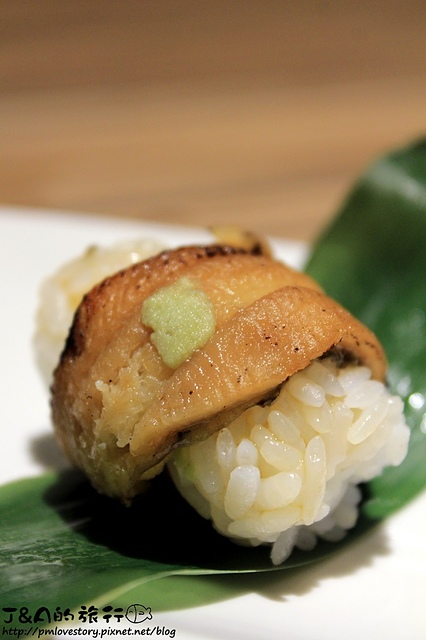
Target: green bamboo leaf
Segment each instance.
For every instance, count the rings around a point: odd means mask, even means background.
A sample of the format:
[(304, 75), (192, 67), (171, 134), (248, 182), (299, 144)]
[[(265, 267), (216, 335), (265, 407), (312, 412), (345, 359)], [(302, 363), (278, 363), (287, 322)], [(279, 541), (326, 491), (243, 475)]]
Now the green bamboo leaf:
[[(164, 585), (157, 591), (153, 581), (173, 576), (205, 576), (272, 571), (280, 569), (271, 565), (268, 548), (260, 547), (251, 549), (237, 546), (215, 532), (209, 523), (198, 516), (180, 496), (165, 473), (154, 481), (149, 492), (130, 508), (96, 493), (79, 472), (69, 471), (58, 476), (52, 474), (11, 483), (0, 489), (0, 512), (2, 516), (0, 526), (0, 601), (2, 607), (15, 607), (22, 603), (30, 603), (33, 608), (61, 603), (72, 609), (87, 603), (100, 606), (113, 602), (115, 607), (128, 592), (136, 599), (145, 600), (148, 591), (151, 605), (159, 611)], [(242, 585), (211, 581), (190, 591), (190, 601), (185, 599), (183, 590), (168, 590), (167, 606), (171, 609), (220, 600), (236, 592)], [(285, 566), (286, 570), (300, 568), (337, 551), (339, 545), (320, 543), (312, 553), (295, 552)]]
[(426, 244), (426, 141), (420, 141), (380, 159), (371, 166), (356, 184), (339, 213), (317, 243), (306, 267), (307, 271), (323, 285), (324, 289), (369, 326), (380, 339), (387, 353), (389, 364), (388, 382), (391, 389), (402, 397), (405, 403), (405, 414), (412, 432), (409, 452), (403, 464), (396, 468), (388, 468), (383, 475), (368, 485), (369, 497), (363, 508), (371, 517), (383, 518), (404, 505), (426, 487)]

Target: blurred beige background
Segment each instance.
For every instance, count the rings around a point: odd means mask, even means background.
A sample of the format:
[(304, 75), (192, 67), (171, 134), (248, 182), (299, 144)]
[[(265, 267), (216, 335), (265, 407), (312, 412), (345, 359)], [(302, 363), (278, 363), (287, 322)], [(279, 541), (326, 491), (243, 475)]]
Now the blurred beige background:
[(71, 210), (185, 224), (232, 223), (283, 237), (312, 240), (332, 215), (360, 171), (378, 155), (426, 133), (426, 5), (425, 1), (261, 1), (81, 0), (66, 3), (56, 0), (0, 0), (0, 203)]

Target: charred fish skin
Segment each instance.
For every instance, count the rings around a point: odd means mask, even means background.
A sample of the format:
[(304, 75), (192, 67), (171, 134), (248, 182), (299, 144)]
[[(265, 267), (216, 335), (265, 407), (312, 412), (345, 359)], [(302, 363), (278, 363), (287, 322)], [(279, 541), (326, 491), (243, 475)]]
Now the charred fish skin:
[[(270, 399), (289, 376), (333, 349), (371, 367), (376, 378), (383, 379), (386, 367), (385, 356), (375, 336), (336, 303), (330, 300), (312, 279), (259, 252), (251, 253), (225, 244), (204, 247), (188, 247), (167, 251), (109, 277), (90, 291), (80, 304), (53, 379), (51, 401), (53, 423), (59, 441), (72, 462), (83, 469), (100, 492), (128, 501), (142, 489), (146, 480), (161, 471), (170, 453), (176, 448), (207, 437), (249, 406)], [(213, 304), (216, 324), (214, 334), (175, 370), (167, 366), (151, 341), (152, 329), (141, 322), (141, 307), (152, 293), (183, 278), (188, 278), (204, 291)]]
[(151, 453), (149, 460), (160, 461), (178, 443), (178, 433), (187, 432), (186, 442), (203, 439), (229, 422), (236, 413), (270, 398), (278, 387), (295, 373), (307, 367), (313, 361), (332, 351), (345, 359), (349, 353), (351, 360), (370, 366), (374, 378), (383, 381), (386, 369), (386, 360), (382, 348), (371, 332), (333, 301), (315, 290), (299, 287), (284, 287), (264, 296), (240, 311), (218, 330), (202, 349), (197, 350), (165, 383), (161, 396), (149, 408), (135, 427), (130, 445), (130, 452), (137, 457)]

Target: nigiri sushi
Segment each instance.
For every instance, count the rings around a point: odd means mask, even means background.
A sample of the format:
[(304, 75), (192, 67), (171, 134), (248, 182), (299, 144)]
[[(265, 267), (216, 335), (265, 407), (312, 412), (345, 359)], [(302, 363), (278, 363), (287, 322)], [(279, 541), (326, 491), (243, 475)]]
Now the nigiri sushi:
[(295, 545), (308, 550), (319, 536), (338, 541), (356, 522), (360, 495), (356, 486), (404, 460), (410, 432), (404, 421), (402, 401), (386, 389), (386, 357), (375, 335), (332, 299), (310, 277), (283, 264), (255, 246), (253, 250), (222, 244), (169, 249), (120, 271), (93, 287), (80, 302), (53, 378), (51, 393), (52, 419), (57, 438), (70, 460), (84, 471), (96, 489), (127, 504), (146, 489), (153, 477), (167, 471), (183, 497), (222, 534), (236, 542), (248, 545), (270, 544), (272, 562), (279, 564), (288, 557)]

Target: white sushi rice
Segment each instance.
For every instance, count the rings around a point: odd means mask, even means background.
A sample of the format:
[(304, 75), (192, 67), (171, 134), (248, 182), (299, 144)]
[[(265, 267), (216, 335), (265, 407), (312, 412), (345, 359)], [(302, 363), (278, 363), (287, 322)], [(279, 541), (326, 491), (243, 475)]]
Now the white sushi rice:
[(404, 420), (402, 400), (388, 392), (384, 384), (372, 379), (368, 368), (351, 364), (341, 368), (333, 357), (328, 357), (314, 362), (306, 369), (294, 375), (284, 384), (278, 397), (271, 406), (249, 408), (240, 417), (205, 441), (178, 450), (169, 465), (172, 478), (184, 498), (204, 517), (212, 520), (214, 527), (222, 534), (243, 545), (272, 544), (271, 557), (274, 564), (281, 564), (296, 547), (306, 550), (313, 548), (318, 537), (331, 541), (339, 541), (357, 521), (360, 492), (357, 485), (381, 474), (386, 466), (400, 464), (407, 452), (409, 432)]
[(146, 239), (139, 239), (118, 242), (107, 247), (95, 246), (90, 247), (81, 255), (63, 265), (40, 285), (39, 302), (36, 320), (36, 330), (34, 338), (34, 347), (38, 365), (46, 386), (50, 384), (52, 373), (57, 363), (70, 327), (72, 322), (74, 312), (84, 295), (95, 285), (111, 274), (147, 258), (161, 251), (164, 247), (154, 240)]

